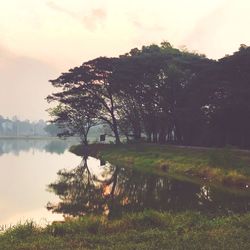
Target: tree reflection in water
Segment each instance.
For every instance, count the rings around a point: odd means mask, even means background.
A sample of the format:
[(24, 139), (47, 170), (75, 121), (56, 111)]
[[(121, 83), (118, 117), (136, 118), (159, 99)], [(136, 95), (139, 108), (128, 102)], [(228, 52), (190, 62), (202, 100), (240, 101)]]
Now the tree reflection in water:
[(86, 155), (77, 167), (71, 170), (62, 170), (58, 172), (58, 180), (49, 185), (49, 190), (58, 195), (61, 201), (57, 204), (48, 203), (47, 208), (57, 213), (75, 216), (87, 214), (106, 214), (111, 218), (116, 217), (125, 212), (134, 212), (141, 211), (145, 209), (153, 209), (161, 211), (179, 211), (192, 210), (201, 211), (207, 213), (214, 213), (227, 214), (233, 212), (239, 213), (248, 211), (250, 207), (250, 200), (249, 195), (242, 195), (234, 194), (204, 185), (200, 185), (171, 178), (167, 176), (162, 176), (144, 173), (136, 171), (130, 168), (124, 168), (113, 166), (108, 163), (104, 164), (102, 161), (93, 168), (88, 166), (89, 159)]

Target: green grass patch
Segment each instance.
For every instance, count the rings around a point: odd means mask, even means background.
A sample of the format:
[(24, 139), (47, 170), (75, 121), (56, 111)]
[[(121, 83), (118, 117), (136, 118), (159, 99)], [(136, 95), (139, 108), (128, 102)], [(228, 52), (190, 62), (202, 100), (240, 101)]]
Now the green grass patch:
[(249, 236), (250, 230), (250, 214), (240, 215), (242, 216), (234, 215), (226, 217), (209, 217), (196, 212), (172, 213), (162, 213), (150, 210), (140, 213), (126, 214), (121, 219), (109, 220), (105, 217), (99, 216), (87, 216), (62, 222), (53, 223), (45, 228), (41, 228), (31, 223), (20, 225), (8, 230), (4, 233), (0, 234), (0, 249), (8, 250), (25, 249), (97, 249), (250, 249), (250, 240)]
[[(169, 146), (165, 145), (145, 144), (112, 145), (94, 144), (89, 146), (89, 151), (90, 155), (96, 156), (108, 161), (117, 166), (132, 167), (142, 171), (145, 171), (160, 174), (164, 174), (165, 171), (170, 175), (183, 175), (198, 178), (205, 181), (244, 189), (247, 185), (250, 186), (250, 153), (245, 151), (241, 151), (227, 148), (221, 149), (190, 148)], [(82, 155), (82, 148), (79, 144), (78, 146), (73, 146), (70, 150), (78, 155)]]

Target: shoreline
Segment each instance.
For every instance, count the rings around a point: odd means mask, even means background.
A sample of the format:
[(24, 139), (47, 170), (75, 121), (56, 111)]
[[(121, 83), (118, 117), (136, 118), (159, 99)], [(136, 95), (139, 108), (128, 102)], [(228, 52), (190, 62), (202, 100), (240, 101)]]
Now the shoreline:
[[(236, 188), (247, 191), (250, 186), (250, 156), (249, 151), (223, 148), (219, 149), (209, 148), (180, 147), (176, 146), (151, 144), (124, 144), (117, 146), (118, 145), (100, 144), (89, 144), (89, 155), (101, 158), (115, 165), (127, 167), (132, 167), (139, 170), (159, 174), (168, 174), (174, 176), (182, 175), (186, 177), (197, 179), (213, 184), (217, 184), (231, 188)], [(82, 145), (75, 145), (70, 148), (71, 152), (81, 156), (82, 154)]]

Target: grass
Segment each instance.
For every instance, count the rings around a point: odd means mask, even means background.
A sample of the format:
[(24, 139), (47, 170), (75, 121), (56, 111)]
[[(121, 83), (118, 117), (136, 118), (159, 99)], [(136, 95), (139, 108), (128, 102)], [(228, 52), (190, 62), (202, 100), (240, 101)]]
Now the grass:
[[(226, 186), (245, 189), (246, 186), (250, 186), (250, 153), (245, 151), (239, 151), (227, 148), (221, 149), (189, 148), (169, 146), (165, 145), (143, 144), (128, 144), (119, 146), (113, 145), (94, 144), (89, 147), (90, 154), (101, 158), (110, 162), (115, 165), (135, 168), (139, 170), (161, 174), (166, 172), (170, 175), (177, 176), (182, 175)], [(71, 151), (79, 155), (82, 155), (82, 149), (80, 145), (71, 147)]]
[(234, 215), (226, 217), (209, 217), (195, 212), (173, 213), (162, 213), (150, 210), (140, 213), (128, 214), (119, 219), (109, 221), (106, 217), (96, 216), (87, 216), (76, 219), (67, 220), (62, 223), (54, 223), (44, 228), (40, 228), (31, 222), (24, 224), (20, 224), (0, 235), (0, 250), (43, 249), (49, 250), (52, 249), (118, 249), (212, 249), (250, 249), (250, 240), (249, 236), (250, 230), (250, 214), (241, 215), (241, 216)]
[[(250, 213), (238, 215), (234, 214), (225, 216), (200, 213), (192, 211), (180, 212), (162, 212), (150, 210), (143, 211), (145, 212), (124, 214), (118, 218), (110, 220), (105, 216), (88, 215), (72, 219), (67, 218), (62, 222), (55, 222), (43, 228), (32, 222), (27, 222), (23, 224), (19, 224), (0, 233), (0, 250), (49, 250), (112, 249), (134, 249), (147, 250), (154, 249), (197, 250), (216, 249), (220, 250), (241, 249), (250, 249)], [(179, 148), (171, 146), (146, 144), (128, 145), (96, 145), (89, 146), (89, 154), (108, 161), (118, 166), (131, 167), (151, 173), (177, 175), (181, 175), (213, 182), (219, 182), (224, 185), (235, 185), (241, 187), (250, 182), (250, 156), (248, 152), (225, 149), (216, 150), (210, 149)], [(82, 155), (83, 148), (78, 145), (70, 149), (78, 155)]]

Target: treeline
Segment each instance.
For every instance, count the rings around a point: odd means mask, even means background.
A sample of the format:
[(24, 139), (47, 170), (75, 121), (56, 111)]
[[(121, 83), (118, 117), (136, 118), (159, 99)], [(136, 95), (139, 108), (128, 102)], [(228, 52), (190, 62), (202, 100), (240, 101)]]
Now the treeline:
[(144, 136), (148, 142), (161, 143), (169, 143), (185, 145), (220, 146), (231, 145), (246, 148), (250, 146), (250, 47), (243, 45), (232, 55), (228, 55), (216, 61), (207, 58), (203, 55), (185, 50), (177, 49), (167, 42), (163, 42), (160, 46), (156, 45), (144, 46), (140, 49), (136, 48), (117, 58), (102, 57), (83, 63), (80, 67), (76, 67), (61, 75), (50, 83), (59, 91), (47, 97), (47, 101), (56, 101), (60, 104), (50, 111), (53, 121), (63, 128), (64, 135), (78, 134), (82, 139), (83, 143), (87, 143), (87, 136), (90, 128), (101, 122), (107, 124), (113, 132), (116, 139), (116, 143), (120, 143), (120, 135), (126, 136), (127, 140), (140, 140)]
[(55, 136), (57, 135), (59, 130), (57, 126), (53, 124), (49, 124), (43, 120), (42, 119), (36, 122), (28, 120), (20, 120), (16, 117), (11, 118), (13, 119), (5, 118), (0, 115), (0, 136), (5, 137), (12, 136), (10, 137), (29, 136)]

